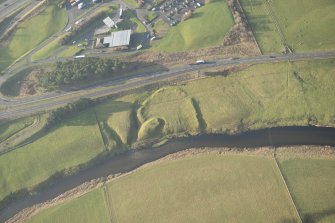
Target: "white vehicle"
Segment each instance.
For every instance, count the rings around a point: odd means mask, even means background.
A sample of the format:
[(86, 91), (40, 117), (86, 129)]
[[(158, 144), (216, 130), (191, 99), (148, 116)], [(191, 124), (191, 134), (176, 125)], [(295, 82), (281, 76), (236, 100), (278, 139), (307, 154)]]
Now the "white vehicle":
[(143, 47), (140, 43), (139, 47), (138, 45), (136, 49), (139, 50)]
[(77, 25), (81, 23), (84, 19), (83, 18), (78, 20), (75, 22), (75, 25)]
[(156, 9), (157, 8), (152, 8), (153, 9), (150, 11), (155, 11)]
[(80, 9), (84, 8), (85, 4), (82, 2), (78, 4), (78, 9)]
[(207, 63), (203, 60), (197, 60), (196, 63), (198, 65)]
[(64, 31), (68, 32), (71, 31), (72, 27), (71, 26), (69, 27)]
[(85, 55), (78, 55), (73, 58), (77, 59), (80, 59), (85, 58)]
[(152, 36), (150, 40), (152, 41), (156, 39), (156, 36), (153, 36), (153, 38)]

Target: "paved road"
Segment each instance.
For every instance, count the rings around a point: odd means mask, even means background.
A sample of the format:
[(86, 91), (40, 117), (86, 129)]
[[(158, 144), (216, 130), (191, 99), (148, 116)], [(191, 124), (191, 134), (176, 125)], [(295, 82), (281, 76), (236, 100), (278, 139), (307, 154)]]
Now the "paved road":
[(140, 73), (131, 77), (124, 78), (97, 85), (93, 85), (84, 89), (68, 92), (52, 92), (45, 95), (27, 97), (22, 99), (8, 100), (0, 99), (0, 106), (9, 106), (9, 108), (0, 112), (0, 119), (6, 119), (25, 116), (54, 108), (77, 100), (80, 98), (96, 98), (104, 96), (123, 92), (127, 90), (161, 81), (168, 78), (175, 77), (184, 73), (187, 72), (208, 68), (218, 67), (228, 65), (255, 64), (260, 63), (285, 61), (308, 60), (330, 58), (335, 58), (335, 51), (329, 52), (317, 52), (293, 54), (264, 55), (258, 56), (240, 58), (224, 59), (201, 65), (186, 66), (175, 68), (165, 71), (154, 73)]
[(32, 0), (8, 0), (0, 4), (0, 20), (6, 17), (28, 2)]

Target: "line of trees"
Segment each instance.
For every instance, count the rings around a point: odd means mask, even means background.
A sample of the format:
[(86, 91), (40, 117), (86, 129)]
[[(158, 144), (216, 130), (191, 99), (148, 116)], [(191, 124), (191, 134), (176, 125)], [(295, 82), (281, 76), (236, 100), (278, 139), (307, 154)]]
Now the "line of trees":
[(119, 60), (115, 60), (103, 58), (82, 58), (84, 59), (73, 60), (62, 62), (57, 62), (55, 68), (51, 71), (45, 73), (41, 73), (38, 78), (39, 85), (45, 88), (50, 89), (64, 85), (72, 84), (82, 81), (96, 78), (97, 77), (110, 77), (115, 75), (119, 70), (125, 69), (126, 65), (124, 62), (120, 62)]
[(68, 117), (76, 113), (84, 110), (94, 105), (95, 101), (91, 99), (83, 98), (82, 98), (77, 101), (72, 103), (70, 103), (63, 107), (58, 108), (50, 112), (50, 114), (47, 119), (45, 124), (44, 129), (48, 129), (54, 125), (55, 124), (60, 123), (63, 119)]

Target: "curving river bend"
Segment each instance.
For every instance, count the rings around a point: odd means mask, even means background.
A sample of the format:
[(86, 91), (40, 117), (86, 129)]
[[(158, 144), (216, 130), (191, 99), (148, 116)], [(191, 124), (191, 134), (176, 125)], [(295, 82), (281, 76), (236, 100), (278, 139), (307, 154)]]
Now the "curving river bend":
[(89, 168), (80, 171), (74, 175), (65, 177), (34, 195), (25, 197), (9, 204), (0, 211), (0, 222), (3, 222), (10, 218), (23, 209), (36, 204), (44, 202), (57, 196), (85, 182), (96, 178), (103, 177), (113, 174), (131, 171), (146, 163), (153, 161), (172, 153), (190, 148), (209, 147), (224, 147), (253, 148), (265, 146), (274, 146), (313, 145), (335, 146), (335, 128), (313, 127), (280, 127), (251, 131), (236, 135), (214, 134), (195, 136), (174, 139), (161, 146), (154, 148), (149, 147), (141, 150), (132, 150), (116, 156), (106, 159), (98, 164)]

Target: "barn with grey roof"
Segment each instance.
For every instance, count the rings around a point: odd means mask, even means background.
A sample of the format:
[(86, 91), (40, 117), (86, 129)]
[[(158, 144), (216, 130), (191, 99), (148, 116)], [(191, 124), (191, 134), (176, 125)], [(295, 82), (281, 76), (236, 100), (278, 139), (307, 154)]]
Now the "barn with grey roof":
[(124, 30), (122, 31), (112, 32), (111, 35), (103, 38), (103, 45), (107, 46), (108, 47), (117, 47), (128, 46), (130, 42), (131, 30)]

